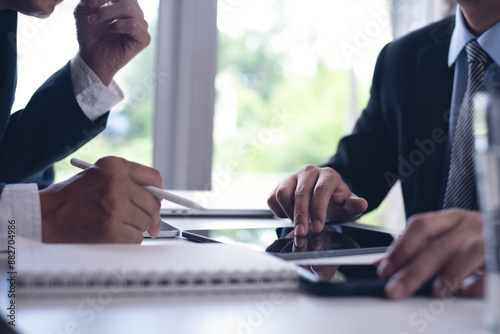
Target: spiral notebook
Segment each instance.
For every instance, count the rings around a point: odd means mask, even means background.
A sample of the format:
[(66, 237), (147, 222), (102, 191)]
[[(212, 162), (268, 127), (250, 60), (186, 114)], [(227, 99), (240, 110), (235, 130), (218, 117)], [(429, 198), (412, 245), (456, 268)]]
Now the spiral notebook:
[(294, 265), (264, 253), (254, 251), (243, 245), (209, 244), (199, 244), (174, 241), (168, 244), (158, 245), (96, 245), (40, 244), (19, 248), (17, 266), (18, 279), (17, 286), (19, 294), (26, 297), (77, 295), (106, 291), (114, 295), (145, 294), (163, 295), (174, 294), (217, 293), (296, 289), (298, 285), (298, 276)]

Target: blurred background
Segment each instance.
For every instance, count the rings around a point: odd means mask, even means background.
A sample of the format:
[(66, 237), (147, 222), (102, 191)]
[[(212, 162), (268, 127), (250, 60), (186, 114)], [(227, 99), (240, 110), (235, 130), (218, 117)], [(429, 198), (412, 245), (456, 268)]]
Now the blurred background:
[[(214, 110), (212, 168), (212, 188), (216, 188), (218, 204), (230, 207), (266, 207), (267, 196), (279, 181), (305, 164), (323, 165), (334, 153), (339, 139), (350, 131), (367, 102), (373, 69), (379, 51), (385, 44), (413, 30), (454, 13), (453, 1), (442, 0), (220, 0), (211, 2), (217, 13), (217, 69), (215, 79), (216, 92)], [(155, 114), (163, 111), (155, 105), (156, 88), (162, 77), (157, 74), (159, 0), (139, 0), (149, 24), (152, 41), (150, 46), (117, 75), (116, 80), (125, 93), (126, 99), (112, 110), (107, 129), (95, 139), (76, 152), (73, 156), (92, 162), (103, 156), (116, 155), (147, 165), (153, 166)], [(78, 49), (72, 12), (78, 0), (65, 0), (48, 20), (20, 17), (18, 41), (19, 57), (19, 77), (14, 111), (23, 108), (35, 90), (53, 73), (73, 57)], [(405, 219), (399, 184), (378, 210), (361, 217), (361, 222), (390, 227), (404, 227)], [(57, 181), (66, 179), (79, 171), (69, 165), (69, 157), (55, 165)], [(228, 176), (223, 185), (214, 184), (221, 173)]]

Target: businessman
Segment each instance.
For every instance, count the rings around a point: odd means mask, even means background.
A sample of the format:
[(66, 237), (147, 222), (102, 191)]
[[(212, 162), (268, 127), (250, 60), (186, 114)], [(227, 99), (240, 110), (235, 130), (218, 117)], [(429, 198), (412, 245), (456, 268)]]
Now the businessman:
[(18, 13), (44, 18), (48, 17), (61, 0), (0, 0), (0, 234), (3, 238), (14, 225), (17, 235), (47, 242), (141, 242), (142, 232), (147, 230), (154, 236), (158, 234), (160, 224), (158, 200), (142, 188), (143, 184), (161, 187), (161, 178), (156, 170), (117, 158), (109, 157), (100, 160), (91, 168), (62, 183), (50, 186), (40, 191), (34, 182), (39, 182), (41, 188), (49, 184), (52, 178), (52, 164), (76, 150), (105, 128), (109, 109), (123, 98), (122, 92), (113, 80), (115, 73), (149, 44), (150, 38), (142, 11), (136, 0), (81, 0), (74, 11), (76, 22), (79, 51), (77, 55), (43, 84), (34, 94), (25, 108), (11, 115), (16, 83), (16, 34)]
[(500, 2), (489, 0), (456, 0), (458, 5), (456, 16), (435, 23), (388, 44), (380, 53), (374, 73), (370, 99), (352, 133), (340, 141), (337, 152), (324, 167), (305, 166), (277, 186), (269, 197), (268, 204), (278, 216), (294, 218), (295, 234), (300, 237), (306, 233), (309, 222), (313, 231), (321, 232), (326, 220), (345, 221), (357, 218), (365, 212), (377, 207), (397, 180), (401, 181), (406, 212), (409, 222), (406, 233), (395, 245), (388, 257), (379, 266), (380, 275), (391, 278), (386, 288), (387, 295), (396, 299), (408, 296), (427, 280), (437, 275), (434, 284), (434, 294), (439, 296), (448, 295), (460, 288), (464, 294), (480, 293), (482, 281), (478, 280), (468, 287), (460, 287), (463, 279), (483, 267), (484, 261), (481, 217), (478, 211), (474, 184), (473, 145), (471, 103), (473, 95), (483, 88), (483, 74), (492, 63), (500, 64)]

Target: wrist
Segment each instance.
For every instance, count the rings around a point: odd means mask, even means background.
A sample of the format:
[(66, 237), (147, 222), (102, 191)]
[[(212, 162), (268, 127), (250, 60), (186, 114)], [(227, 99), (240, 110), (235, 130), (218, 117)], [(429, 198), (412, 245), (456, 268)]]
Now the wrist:
[(81, 58), (90, 71), (92, 71), (95, 76), (100, 80), (102, 84), (108, 87), (112, 81), (117, 71), (113, 69), (108, 68), (104, 66), (99, 62), (99, 63), (94, 62), (88, 54), (80, 50), (79, 53)]
[(62, 225), (58, 223), (57, 207), (54, 195), (54, 185), (39, 192), (40, 199), (41, 215), (42, 237), (42, 242), (55, 242), (60, 234), (62, 234), (63, 229)]

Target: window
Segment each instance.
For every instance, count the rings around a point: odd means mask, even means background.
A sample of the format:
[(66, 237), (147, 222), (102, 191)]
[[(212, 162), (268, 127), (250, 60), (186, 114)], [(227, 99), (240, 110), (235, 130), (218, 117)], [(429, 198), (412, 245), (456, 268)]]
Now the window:
[(236, 193), (240, 189), (246, 189), (247, 200), (264, 202), (271, 190), (285, 177), (306, 164), (321, 165), (335, 152), (338, 140), (350, 131), (360, 111), (367, 101), (373, 67), (379, 50), (391, 39), (391, 20), (387, 0), (326, 1), (278, 0), (228, 1), (220, 0), (219, 6), (218, 29), (219, 33), (218, 70), (216, 80), (217, 94), (214, 131), (214, 187), (217, 173), (224, 173), (232, 177), (226, 189), (227, 193)]

